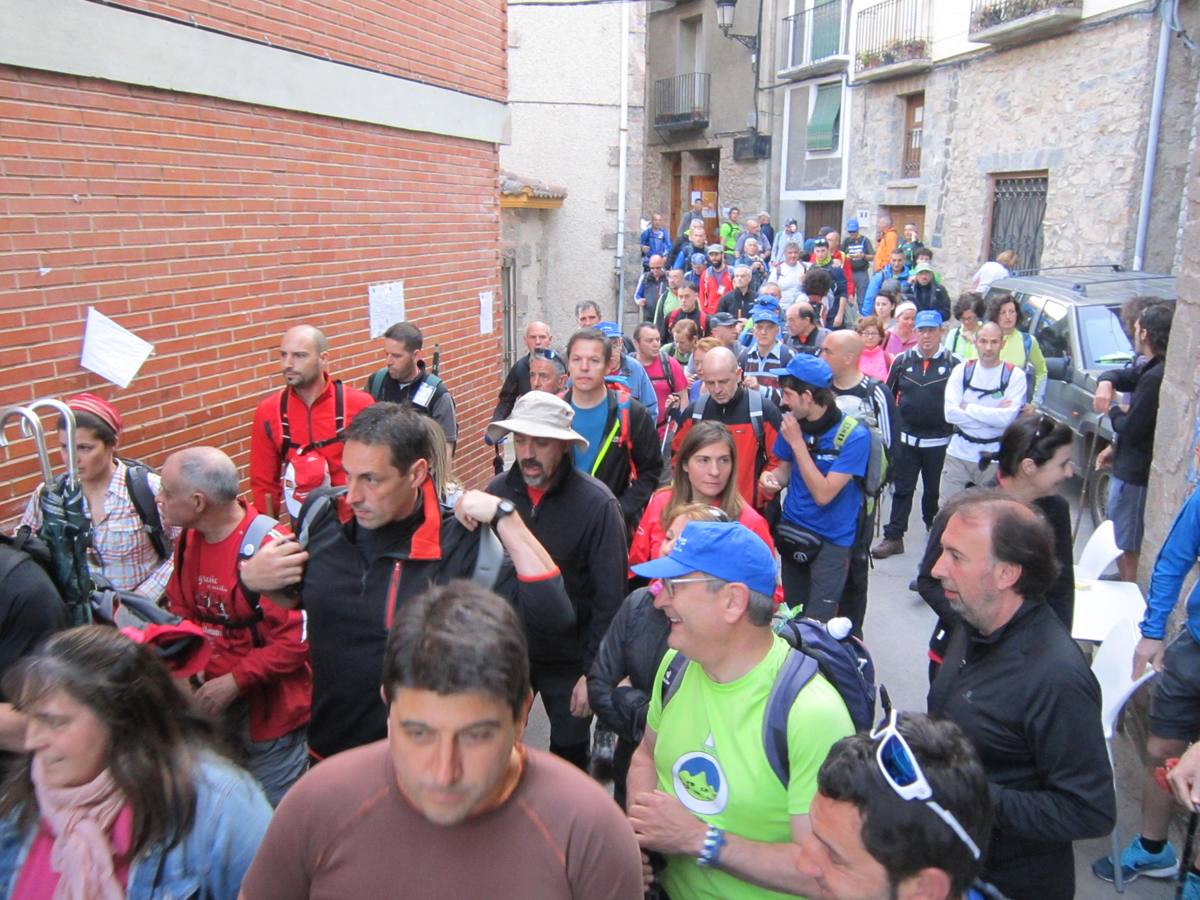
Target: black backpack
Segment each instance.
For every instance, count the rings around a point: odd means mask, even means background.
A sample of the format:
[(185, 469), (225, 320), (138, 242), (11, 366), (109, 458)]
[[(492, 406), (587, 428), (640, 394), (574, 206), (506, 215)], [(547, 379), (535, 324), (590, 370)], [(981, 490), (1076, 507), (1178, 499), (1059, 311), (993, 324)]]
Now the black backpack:
[[(149, 483), (149, 474), (155, 471), (142, 461), (120, 457), (121, 462), (126, 466), (125, 483), (130, 500), (143, 525), (143, 530), (160, 560), (166, 560), (171, 554), (157, 502), (155, 492)], [(65, 486), (67, 475), (59, 475), (58, 486), (60, 490)]]

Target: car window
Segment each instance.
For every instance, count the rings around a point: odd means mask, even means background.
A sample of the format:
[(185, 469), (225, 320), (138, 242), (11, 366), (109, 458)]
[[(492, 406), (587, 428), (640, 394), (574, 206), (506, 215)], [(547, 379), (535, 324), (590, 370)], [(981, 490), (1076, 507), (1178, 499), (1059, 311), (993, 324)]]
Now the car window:
[(1035, 329), (1034, 334), (1046, 358), (1062, 358), (1070, 355), (1068, 308), (1055, 300), (1046, 299), (1042, 307), (1042, 312)]
[(1118, 367), (1134, 358), (1135, 354), (1129, 340), (1121, 326), (1119, 305), (1077, 306), (1084, 368), (1089, 369), (1104, 369)]

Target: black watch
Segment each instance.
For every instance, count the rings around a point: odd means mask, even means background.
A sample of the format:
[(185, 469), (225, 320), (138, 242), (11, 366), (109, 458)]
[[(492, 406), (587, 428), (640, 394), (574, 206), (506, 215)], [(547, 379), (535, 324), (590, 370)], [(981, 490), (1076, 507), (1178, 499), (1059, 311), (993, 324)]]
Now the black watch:
[(516, 507), (509, 499), (502, 499), (498, 502), (496, 510), (489, 524), (493, 529), (497, 526), (501, 519), (516, 512)]

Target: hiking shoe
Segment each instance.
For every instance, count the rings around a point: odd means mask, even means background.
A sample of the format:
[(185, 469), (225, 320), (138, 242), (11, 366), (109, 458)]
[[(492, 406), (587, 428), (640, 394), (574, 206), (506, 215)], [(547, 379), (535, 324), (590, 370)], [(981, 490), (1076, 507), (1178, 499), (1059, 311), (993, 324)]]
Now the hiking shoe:
[[(1143, 875), (1154, 878), (1172, 878), (1178, 873), (1178, 862), (1173, 849), (1168, 842), (1158, 854), (1151, 854), (1145, 850), (1141, 842), (1141, 836), (1137, 835), (1121, 855), (1122, 874), (1125, 882), (1130, 882)], [(1095, 861), (1092, 865), (1092, 870), (1096, 877), (1107, 882), (1115, 882), (1115, 873), (1111, 856), (1107, 856)], [(1200, 879), (1195, 886), (1196, 897), (1200, 900)]]
[(895, 555), (899, 555), (905, 552), (903, 538), (892, 539), (885, 536), (871, 550), (872, 556), (876, 559), (884, 559)]

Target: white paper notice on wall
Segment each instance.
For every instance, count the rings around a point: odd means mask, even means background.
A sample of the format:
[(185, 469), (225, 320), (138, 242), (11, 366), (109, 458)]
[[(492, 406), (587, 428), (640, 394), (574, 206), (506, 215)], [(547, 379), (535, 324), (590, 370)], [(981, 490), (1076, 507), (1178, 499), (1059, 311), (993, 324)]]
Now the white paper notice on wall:
[(370, 337), (375, 338), (380, 337), (392, 325), (405, 319), (405, 301), (403, 280), (391, 282), (368, 285)]
[(122, 388), (127, 388), (153, 350), (153, 345), (137, 336), (93, 308), (88, 307), (81, 356), (81, 366)]
[(493, 307), (494, 295), (492, 291), (479, 292), (479, 302), (480, 334), (487, 334), (493, 332)]

